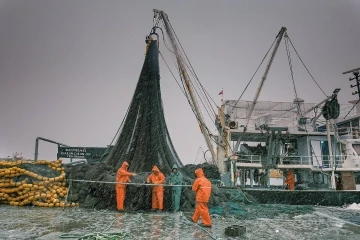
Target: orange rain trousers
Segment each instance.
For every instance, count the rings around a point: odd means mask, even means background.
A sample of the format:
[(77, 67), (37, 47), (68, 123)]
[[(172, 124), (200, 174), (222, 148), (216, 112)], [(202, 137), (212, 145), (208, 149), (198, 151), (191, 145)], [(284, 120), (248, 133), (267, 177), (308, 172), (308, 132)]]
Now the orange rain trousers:
[(205, 226), (211, 226), (212, 224), (212, 222), (209, 214), (209, 210), (207, 204), (208, 203), (201, 202), (197, 202), (196, 204), (196, 208), (194, 214), (192, 218), (193, 222), (198, 222), (200, 216), (202, 220), (202, 221)]
[(192, 219), (196, 224), (199, 219), (200, 216), (202, 220), (202, 221), (205, 226), (211, 226), (212, 222), (209, 214), (209, 210), (207, 204), (210, 198), (211, 194), (211, 187), (212, 185), (210, 181), (205, 177), (202, 169), (198, 167), (195, 171), (197, 178), (194, 182), (192, 188), (192, 190), (196, 192), (196, 208), (193, 216)]
[(285, 181), (286, 185), (287, 183), (289, 187), (289, 190), (294, 190), (295, 188), (295, 177), (292, 171), (289, 171), (287, 174), (287, 176)]
[[(162, 186), (154, 186), (152, 190), (152, 209), (156, 209), (163, 210), (163, 197), (164, 187)], [(165, 180), (165, 177), (155, 165), (152, 169), (152, 171), (153, 173), (148, 176), (147, 181), (148, 182), (150, 182), (154, 184), (164, 184)]]
[(121, 185), (119, 183), (117, 187), (116, 185), (116, 192), (117, 208), (119, 210), (124, 210), (124, 203), (126, 191), (126, 185)]
[(152, 209), (156, 209), (163, 210), (163, 189), (153, 189), (152, 192)]
[[(118, 169), (116, 177), (116, 182), (118, 182), (125, 183), (130, 182), (130, 176), (133, 176), (133, 173), (128, 172), (127, 169), (129, 165), (127, 161), (124, 161), (121, 167), (121, 168)], [(124, 184), (116, 184), (116, 193), (117, 209), (120, 210), (124, 210), (124, 203), (126, 191), (126, 185)]]

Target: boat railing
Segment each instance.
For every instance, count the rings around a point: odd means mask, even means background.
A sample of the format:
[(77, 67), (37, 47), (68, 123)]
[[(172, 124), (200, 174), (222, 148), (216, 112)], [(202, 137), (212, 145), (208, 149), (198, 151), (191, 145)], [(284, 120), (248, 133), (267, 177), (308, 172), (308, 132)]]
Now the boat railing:
[(346, 137), (346, 136), (353, 139), (356, 139), (360, 137), (360, 128), (358, 127), (339, 127), (341, 128), (337, 128), (337, 129), (339, 136), (341, 136)]
[[(330, 156), (272, 156), (271, 160), (273, 164), (294, 165), (308, 165), (312, 167), (326, 168), (331, 166)], [(267, 156), (261, 155), (241, 155), (237, 157), (237, 162), (243, 163), (247, 163), (256, 164), (266, 163), (267, 159)], [(347, 156), (345, 155), (337, 155), (333, 156), (335, 167), (341, 167), (344, 163)]]
[(240, 155), (242, 156), (238, 156), (237, 161), (238, 162), (250, 163), (254, 163), (257, 164), (262, 163), (262, 160), (266, 160), (266, 156), (256, 155)]

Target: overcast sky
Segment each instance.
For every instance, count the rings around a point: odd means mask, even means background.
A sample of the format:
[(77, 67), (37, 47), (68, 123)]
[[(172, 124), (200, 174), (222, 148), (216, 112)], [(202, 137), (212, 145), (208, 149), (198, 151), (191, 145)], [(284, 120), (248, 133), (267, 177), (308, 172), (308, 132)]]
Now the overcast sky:
[[(330, 94), (337, 87), (342, 88), (339, 98), (342, 104), (355, 98), (351, 93), (349, 75), (342, 75), (343, 71), (360, 67), (360, 0), (355, 0), (251, 1), (229, 0), (179, 1), (63, 0), (2, 0), (0, 7), (0, 158), (19, 151), (27, 158), (34, 158), (35, 138), (39, 136), (55, 140), (72, 146), (105, 146), (110, 143), (122, 120), (132, 97), (144, 60), (145, 38), (152, 26), (153, 8), (165, 10), (200, 80), (216, 102), (220, 103), (219, 91), (224, 88), (224, 99), (237, 99), (250, 79), (282, 26), (287, 26), (289, 36), (310, 71), (326, 93)], [(195, 118), (184, 96), (161, 60), (161, 83), (166, 120), (173, 143), (183, 163), (193, 163), (200, 146), (207, 149)], [(293, 101), (294, 95), (284, 44), (282, 43), (259, 100), (280, 101)], [(293, 51), (292, 59), (298, 95), (308, 102), (320, 102), (324, 96), (301, 65)], [(56, 158), (56, 145), (41, 142), (39, 158), (52, 160)], [(244, 95), (243, 100), (252, 100), (264, 69), (264, 65)], [(160, 42), (160, 49), (165, 52), (165, 47)], [(214, 131), (215, 127), (208, 122), (210, 129)]]

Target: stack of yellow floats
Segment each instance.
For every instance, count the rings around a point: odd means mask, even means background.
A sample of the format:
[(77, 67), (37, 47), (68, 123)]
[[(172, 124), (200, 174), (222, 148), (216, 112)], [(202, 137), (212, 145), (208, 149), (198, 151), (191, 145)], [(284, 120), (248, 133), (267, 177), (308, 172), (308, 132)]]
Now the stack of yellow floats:
[[(29, 160), (7, 161), (0, 161), (0, 203), (11, 204), (9, 205), (17, 206), (34, 205), (42, 207), (73, 207), (79, 205), (76, 203), (65, 203), (65, 199), (68, 189), (66, 186), (65, 172), (60, 159), (55, 161), (47, 161), (43, 160), (33, 161)], [(41, 176), (33, 172), (32, 172), (20, 167), (24, 164), (45, 165), (41, 167), (48, 168), (59, 174), (59, 176), (51, 178)], [(22, 176), (23, 180), (15, 182), (12, 178)]]

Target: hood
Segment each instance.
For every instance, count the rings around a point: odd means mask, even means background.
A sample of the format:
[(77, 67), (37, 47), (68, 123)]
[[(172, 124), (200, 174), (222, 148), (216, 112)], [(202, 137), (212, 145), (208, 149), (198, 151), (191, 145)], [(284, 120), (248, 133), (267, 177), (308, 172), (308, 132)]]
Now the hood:
[(129, 165), (127, 161), (124, 161), (121, 167), (124, 168), (128, 168)]
[(160, 171), (157, 166), (155, 166), (152, 168), (152, 172), (153, 171), (157, 173), (161, 172)]
[(198, 178), (203, 177), (204, 177), (204, 174), (202, 168), (199, 168), (195, 170), (195, 173)]
[(172, 171), (174, 169), (178, 169), (177, 165), (175, 163), (172, 168)]

